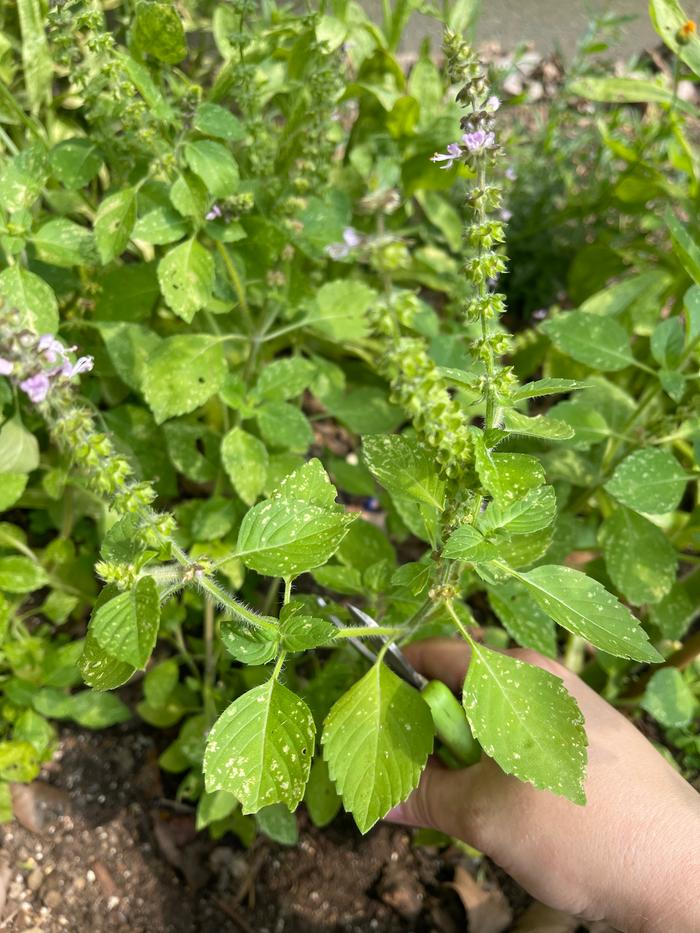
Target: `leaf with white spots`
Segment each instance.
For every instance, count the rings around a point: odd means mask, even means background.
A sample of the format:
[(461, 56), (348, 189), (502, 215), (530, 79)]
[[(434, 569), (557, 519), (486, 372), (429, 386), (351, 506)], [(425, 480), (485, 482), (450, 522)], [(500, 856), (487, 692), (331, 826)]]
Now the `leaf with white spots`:
[(283, 803), (293, 812), (303, 796), (314, 752), (315, 726), (311, 712), (305, 702), (273, 678), (237, 698), (221, 715), (210, 732), (204, 758), (205, 787), (209, 793), (219, 790), (229, 791), (241, 802), (243, 813), (252, 813), (272, 804)]
[(123, 189), (102, 201), (98, 209), (94, 223), (95, 240), (102, 264), (106, 264), (123, 253), (127, 246), (136, 221), (137, 207), (137, 191), (133, 187)]
[(221, 143), (211, 140), (199, 140), (186, 143), (184, 148), (185, 160), (194, 173), (202, 179), (211, 195), (224, 198), (234, 194), (238, 189), (240, 183), (238, 165), (226, 146)]
[(174, 313), (187, 322), (191, 322), (196, 312), (205, 306), (211, 298), (214, 284), (214, 264), (212, 256), (194, 237), (171, 249), (159, 262), (157, 271), (158, 279), (165, 301)]
[(58, 328), (59, 320), (57, 299), (51, 286), (36, 274), (17, 263), (0, 272), (0, 299), (5, 299), (5, 306), (17, 309), (20, 319), (20, 325), (38, 334), (55, 333)]
[(164, 339), (144, 365), (142, 385), (144, 394), (158, 424), (174, 416), (191, 412), (207, 401), (222, 386), (226, 373), (226, 366), (221, 342), (215, 338), (204, 334), (185, 334)]
[(473, 563), (493, 560), (498, 556), (498, 552), (494, 545), (485, 539), (482, 533), (472, 526), (467, 524), (457, 528), (449, 537), (443, 549), (443, 556), (450, 559), (456, 559)]
[(243, 430), (239, 425), (229, 431), (223, 438), (221, 446), (221, 455), (222, 463), (236, 492), (247, 505), (252, 505), (263, 491), (266, 482), (269, 459), (267, 449), (258, 438)]
[(280, 631), (285, 649), (291, 652), (304, 651), (329, 644), (334, 641), (337, 631), (336, 626), (322, 618), (310, 615), (302, 603), (292, 601), (282, 608), (280, 615)]
[(504, 771), (532, 784), (539, 789), (549, 790), (582, 805), (586, 800), (583, 785), (587, 762), (587, 741), (583, 717), (574, 698), (566, 690), (561, 679), (538, 667), (475, 644), (463, 690), (463, 704), (473, 733), (487, 755), (494, 759)]
[(286, 497), (275, 497), (256, 505), (247, 512), (240, 526), (236, 554), (246, 566), (264, 575), (290, 578), (323, 565), (334, 554), (355, 516)]
[(606, 490), (624, 505), (637, 511), (653, 514), (667, 513), (677, 508), (682, 498), (689, 477), (670, 451), (654, 448), (649, 448), (632, 453), (616, 467), (612, 477), (605, 486)]
[(568, 631), (587, 640), (594, 646), (615, 656), (654, 663), (664, 659), (649, 642), (647, 634), (630, 611), (611, 594), (600, 583), (581, 572), (565, 566), (543, 565), (527, 572), (515, 574), (542, 609), (556, 622)]
[(502, 502), (510, 502), (524, 495), (530, 490), (545, 484), (545, 472), (539, 461), (530, 455), (519, 453), (492, 453), (486, 449), (482, 438), (478, 437), (475, 443), (475, 465), (478, 476), (485, 491)]
[(489, 589), (488, 596), (490, 606), (510, 636), (519, 646), (532, 648), (552, 658), (556, 657), (557, 652), (556, 631), (554, 623), (532, 598), (521, 586), (514, 582), (510, 582)]
[(324, 755), (331, 776), (347, 810), (351, 812), (360, 830), (365, 833), (394, 806), (406, 799), (417, 785), (433, 744), (434, 726), (429, 707), (417, 691), (408, 685), (382, 663), (378, 663), (334, 704), (325, 722), (322, 739)]
[(479, 519), (479, 528), (483, 533), (488, 534), (497, 530), (504, 530), (509, 534), (517, 535), (528, 534), (542, 530), (552, 524), (556, 513), (556, 497), (552, 486), (547, 485), (531, 490), (522, 497), (505, 505), (497, 500), (492, 501), (485, 512)]
[(320, 461), (316, 458), (313, 458), (286, 476), (273, 492), (271, 498), (278, 498), (295, 499), (324, 508), (342, 510), (342, 506), (335, 501), (337, 493)]
[(279, 647), (279, 636), (265, 629), (259, 628), (247, 628), (240, 620), (224, 620), (221, 624), (220, 635), (225, 648), (229, 654), (237, 660), (247, 665), (262, 665), (274, 659), (278, 653)]
[(698, 703), (680, 671), (672, 667), (666, 667), (656, 671), (651, 677), (640, 705), (660, 723), (667, 727), (682, 727), (690, 724), (698, 709)]
[(576, 310), (560, 314), (542, 324), (540, 328), (560, 351), (570, 357), (590, 367), (604, 372), (621, 370), (635, 362), (631, 352), (627, 332), (617, 321), (609, 317), (580, 310)]
[(133, 587), (106, 602), (98, 608), (90, 622), (90, 632), (103, 650), (116, 659), (137, 668), (144, 668), (155, 645), (160, 620), (160, 605), (157, 587), (152, 577), (144, 576), (139, 579)]
[(588, 388), (588, 383), (578, 381), (569, 379), (547, 377), (531, 382), (527, 383), (522, 386), (515, 389), (512, 394), (512, 399), (518, 401), (533, 398), (567, 393), (577, 390)]
[(677, 552), (667, 539), (662, 530), (646, 518), (628, 509), (620, 507), (604, 522), (600, 533), (606, 567), (613, 583), (629, 603), (637, 606), (649, 603), (658, 603), (668, 593), (675, 582), (678, 564)]
[(441, 511), (445, 503), (445, 485), (438, 472), (433, 453), (415, 439), (393, 434), (388, 435), (371, 435), (363, 438), (363, 458), (370, 471), (381, 485), (390, 492), (395, 491)]
[(503, 419), (505, 429), (512, 434), (555, 440), (565, 440), (574, 437), (574, 430), (565, 422), (543, 415), (528, 416), (515, 410), (509, 410), (504, 413)]

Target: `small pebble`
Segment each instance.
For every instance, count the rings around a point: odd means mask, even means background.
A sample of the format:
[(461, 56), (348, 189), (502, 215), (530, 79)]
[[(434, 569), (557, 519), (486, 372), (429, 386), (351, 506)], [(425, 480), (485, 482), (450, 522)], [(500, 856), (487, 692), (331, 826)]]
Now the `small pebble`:
[(44, 874), (42, 870), (36, 867), (29, 875), (27, 879), (27, 885), (30, 890), (34, 892), (38, 891), (44, 879)]

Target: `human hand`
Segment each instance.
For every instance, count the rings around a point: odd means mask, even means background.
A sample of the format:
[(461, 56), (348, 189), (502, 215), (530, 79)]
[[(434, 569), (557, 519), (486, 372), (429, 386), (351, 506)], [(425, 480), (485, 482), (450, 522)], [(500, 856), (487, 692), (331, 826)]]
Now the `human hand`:
[[(590, 921), (603, 920), (628, 933), (697, 933), (700, 929), (700, 797), (631, 723), (564, 666), (529, 649), (515, 649), (507, 653), (558, 675), (578, 702), (584, 716), (589, 742), (589, 762), (585, 788), (588, 802), (582, 807), (505, 774), (494, 761), (484, 756), (478, 764), (459, 771), (448, 770), (432, 759), (417, 789), (406, 802), (390, 812), (386, 819), (412, 826), (434, 828), (461, 839), (488, 855), (537, 899), (550, 906)], [(405, 651), (416, 668), (429, 678), (440, 678), (459, 695), (469, 662), (469, 646), (451, 639), (434, 639), (412, 645)]]

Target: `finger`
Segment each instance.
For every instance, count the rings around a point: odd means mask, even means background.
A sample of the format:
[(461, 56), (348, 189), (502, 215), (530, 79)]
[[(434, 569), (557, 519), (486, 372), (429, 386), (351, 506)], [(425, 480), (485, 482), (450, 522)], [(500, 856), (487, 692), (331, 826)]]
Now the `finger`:
[(484, 795), (479, 788), (484, 769), (481, 763), (463, 770), (448, 770), (435, 759), (431, 759), (423, 772), (419, 785), (406, 801), (391, 810), (384, 818), (388, 821), (419, 828), (431, 828), (459, 838), (480, 848), (483, 841), (483, 828), (486, 822), (484, 808)]
[(407, 646), (404, 651), (411, 664), (428, 679), (438, 679), (447, 684), (454, 693), (460, 694), (470, 659), (470, 650), (468, 646), (462, 639), (436, 638), (417, 642)]

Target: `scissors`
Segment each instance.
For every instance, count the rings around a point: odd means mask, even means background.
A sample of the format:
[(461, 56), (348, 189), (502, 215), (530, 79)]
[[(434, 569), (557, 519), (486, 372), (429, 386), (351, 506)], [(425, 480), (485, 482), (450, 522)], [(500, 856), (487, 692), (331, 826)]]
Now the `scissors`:
[[(421, 693), (431, 711), (437, 736), (441, 744), (438, 754), (445, 764), (453, 768), (466, 767), (479, 761), (482, 749), (472, 733), (463, 708), (448, 686), (439, 680), (428, 680), (413, 667), (399, 647), (378, 634), (365, 642), (353, 636), (347, 639), (358, 652), (373, 664), (377, 663), (380, 649), (383, 651), (383, 659), (392, 671)], [(346, 608), (367, 628), (379, 628), (378, 623), (368, 614), (351, 603)], [(331, 613), (329, 619), (338, 629), (345, 629), (344, 623)], [(328, 603), (321, 597), (317, 597), (319, 604), (325, 607)]]

